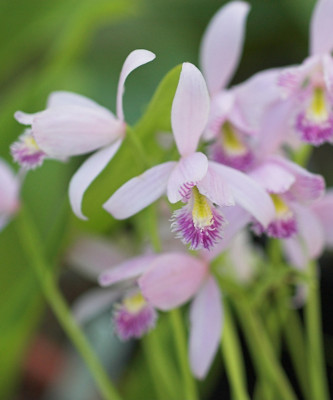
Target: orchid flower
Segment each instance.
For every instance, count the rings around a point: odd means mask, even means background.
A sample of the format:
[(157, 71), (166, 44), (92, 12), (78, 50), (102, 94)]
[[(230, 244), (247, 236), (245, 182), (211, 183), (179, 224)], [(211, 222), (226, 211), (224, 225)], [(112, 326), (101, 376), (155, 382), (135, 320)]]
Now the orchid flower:
[(196, 151), (199, 140), (206, 124), (209, 111), (209, 96), (205, 82), (199, 70), (194, 65), (184, 62), (172, 107), (171, 119), (175, 141), (181, 157), (178, 162), (170, 161), (156, 166), (148, 170), (141, 175), (130, 180), (114, 193), (108, 201), (104, 204), (104, 208), (117, 219), (124, 219), (130, 217), (156, 200), (166, 192), (170, 202), (175, 203), (181, 200), (185, 204), (181, 209), (174, 211), (172, 229), (193, 249), (203, 248), (210, 249), (221, 237), (221, 232), (225, 221), (220, 210), (214, 204), (221, 207), (232, 205), (236, 202), (251, 213), (266, 226), (274, 215), (274, 207), (268, 195), (252, 180), (237, 170), (209, 161), (203, 153)]
[(125, 81), (129, 74), (138, 67), (151, 61), (155, 58), (154, 54), (146, 50), (135, 50), (129, 54), (123, 65), (118, 84), (117, 101), (117, 112), (116, 116), (110, 111), (84, 96), (64, 91), (54, 92), (49, 96), (46, 110), (33, 114), (29, 114), (19, 111), (14, 114), (18, 122), (31, 127), (11, 147), (13, 157), (21, 166), (27, 169), (31, 169), (41, 165), (45, 158), (54, 158), (60, 160), (66, 159), (67, 157), (89, 153), (98, 150), (86, 160), (72, 178), (69, 187), (69, 196), (71, 205), (74, 212), (81, 219), (87, 219), (82, 212), (81, 208), (83, 195), (94, 179), (99, 175), (116, 153), (124, 139), (126, 127), (123, 110), (122, 100)]
[(13, 214), (18, 210), (19, 204), (19, 197), (20, 181), (9, 166), (4, 160), (0, 159), (0, 231), (5, 227)]
[(210, 158), (215, 161), (246, 172), (253, 163), (253, 152), (252, 139), (256, 134), (265, 109), (271, 103), (279, 98), (276, 82), (277, 76), (277, 70), (268, 70), (257, 74), (244, 83), (228, 90), (226, 88), (238, 65), (243, 45), (246, 19), (250, 8), (248, 4), (242, 1), (234, 1), (222, 7), (215, 15), (209, 24), (203, 37), (200, 52), (200, 62), (212, 101), (211, 110), (205, 134), (206, 139), (214, 139), (213, 144), (209, 146)]
[(332, 23), (333, 15), (333, 0), (319, 0), (316, 5), (312, 16), (310, 32), (310, 56), (299, 66), (287, 68), (280, 74), (278, 81), (284, 96), (290, 102), (296, 101), (296, 105), (294, 108), (292, 122), (293, 128), (301, 140), (317, 146), (327, 142), (333, 142), (333, 119), (332, 104), (333, 88), (332, 84), (333, 74), (333, 62), (331, 54), (333, 47), (333, 27)]

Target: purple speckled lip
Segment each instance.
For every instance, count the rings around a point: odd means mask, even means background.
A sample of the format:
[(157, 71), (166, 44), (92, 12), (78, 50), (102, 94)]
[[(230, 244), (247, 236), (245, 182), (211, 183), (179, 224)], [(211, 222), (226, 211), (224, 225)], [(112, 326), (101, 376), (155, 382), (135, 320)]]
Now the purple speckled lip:
[(294, 217), (292, 216), (288, 218), (283, 218), (277, 219), (270, 223), (266, 229), (257, 221), (253, 223), (252, 228), (255, 234), (260, 235), (264, 233), (271, 237), (275, 238), (284, 239), (292, 237), (298, 231), (297, 227), (297, 223)]
[(113, 317), (115, 328), (115, 332), (118, 337), (123, 341), (128, 340), (132, 338), (139, 338), (141, 337), (150, 330), (154, 328), (157, 317), (157, 313), (155, 309), (149, 304), (145, 304), (139, 311), (135, 312), (130, 311), (124, 305), (120, 305), (114, 312)]
[(224, 165), (234, 168), (243, 172), (247, 172), (253, 164), (254, 160), (254, 156), (250, 150), (247, 151), (243, 154), (236, 155), (230, 154), (226, 151), (224, 149), (221, 144), (217, 143), (212, 144), (209, 150), (210, 159)]
[(43, 162), (47, 155), (41, 150), (28, 144), (26, 140), (30, 135), (32, 138), (32, 134), (25, 133), (20, 137), (18, 141), (13, 143), (10, 148), (14, 161), (20, 164), (23, 168), (28, 169), (34, 169), (42, 165)]
[(331, 140), (333, 137), (333, 117), (331, 114), (326, 121), (321, 122), (317, 122), (313, 121), (307, 117), (304, 111), (297, 115), (295, 122), (295, 129), (300, 136), (301, 140), (302, 140), (313, 145), (318, 146), (326, 142)]
[(181, 238), (184, 243), (190, 245), (190, 249), (195, 250), (203, 248), (208, 250), (214, 246), (218, 241), (222, 239), (222, 235), (221, 234), (224, 223), (224, 218), (213, 205), (212, 208), (212, 219), (210, 225), (203, 227), (197, 227), (194, 223), (190, 204), (187, 204), (180, 209), (173, 212), (171, 230), (175, 232), (177, 238)]

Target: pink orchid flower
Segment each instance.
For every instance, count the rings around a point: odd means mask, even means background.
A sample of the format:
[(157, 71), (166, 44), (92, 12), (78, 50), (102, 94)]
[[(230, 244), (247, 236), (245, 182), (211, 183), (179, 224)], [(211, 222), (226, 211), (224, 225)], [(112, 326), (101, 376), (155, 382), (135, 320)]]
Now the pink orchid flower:
[(20, 181), (9, 166), (4, 160), (0, 159), (0, 231), (6, 226), (10, 219), (13, 215), (18, 209), (19, 205), (19, 199)]
[(298, 135), (301, 140), (317, 146), (327, 142), (333, 142), (333, 115), (332, 110), (333, 88), (332, 84), (333, 80), (333, 62), (331, 54), (333, 47), (333, 4), (332, 0), (319, 0), (316, 5), (312, 17), (310, 31), (310, 56), (304, 61), (302, 65), (288, 68), (283, 71), (279, 77), (279, 84), (283, 91), (283, 95), (292, 106), (292, 123), (293, 129)]
[(173, 217), (172, 229), (193, 249), (205, 248), (209, 250), (221, 237), (221, 232), (225, 221), (220, 211), (214, 204), (221, 207), (234, 205), (235, 202), (252, 214), (266, 227), (274, 215), (274, 207), (269, 197), (259, 185), (239, 171), (208, 160), (204, 154), (196, 151), (200, 137), (206, 125), (209, 111), (209, 97), (206, 85), (202, 75), (196, 67), (189, 63), (184, 62), (172, 107), (171, 120), (175, 141), (181, 157), (179, 161), (171, 161), (156, 166), (148, 170), (141, 175), (130, 180), (114, 193), (108, 201), (104, 204), (104, 208), (117, 219), (124, 219), (130, 217), (156, 200), (166, 192), (170, 203), (181, 201), (186, 204), (180, 209), (174, 212)]
[(60, 91), (52, 93), (49, 97), (46, 110), (32, 114), (27, 114), (20, 111), (15, 113), (15, 118), (22, 124), (31, 126), (10, 149), (14, 158), (23, 168), (30, 169), (40, 165), (46, 157), (62, 160), (68, 157), (92, 152), (98, 150), (86, 160), (72, 178), (69, 188), (69, 196), (71, 205), (74, 212), (81, 219), (87, 219), (83, 214), (81, 208), (83, 195), (94, 179), (99, 175), (116, 153), (124, 139), (126, 127), (123, 110), (122, 100), (125, 81), (129, 74), (138, 67), (151, 61), (155, 58), (154, 54), (146, 50), (135, 50), (129, 54), (123, 65), (118, 84), (117, 101), (117, 115), (84, 96), (73, 93)]
[(200, 62), (212, 101), (211, 110), (205, 134), (206, 139), (214, 139), (213, 144), (209, 146), (210, 158), (215, 161), (246, 172), (253, 164), (253, 149), (252, 140), (258, 130), (261, 119), (267, 106), (279, 98), (279, 92), (276, 83), (278, 70), (268, 70), (257, 74), (246, 82), (228, 90), (226, 89), (238, 65), (243, 47), (246, 19), (250, 8), (248, 4), (242, 1), (234, 1), (222, 7), (214, 16), (207, 28), (203, 37), (200, 52)]

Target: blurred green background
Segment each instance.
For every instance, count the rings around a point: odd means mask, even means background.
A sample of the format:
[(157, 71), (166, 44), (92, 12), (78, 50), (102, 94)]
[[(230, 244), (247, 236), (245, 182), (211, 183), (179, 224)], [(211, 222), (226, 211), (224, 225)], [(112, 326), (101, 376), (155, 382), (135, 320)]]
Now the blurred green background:
[[(0, 0), (0, 156), (10, 162), (9, 146), (23, 130), (13, 118), (15, 110), (33, 112), (44, 109), (48, 94), (54, 90), (67, 90), (86, 95), (114, 111), (118, 78), (122, 64), (129, 52), (137, 48), (144, 48), (156, 52), (156, 60), (134, 72), (127, 81), (124, 102), (126, 121), (136, 123), (161, 80), (170, 69), (184, 61), (189, 61), (198, 65), (198, 50), (201, 37), (208, 22), (224, 1), (208, 0)], [(0, 235), (0, 361), (0, 399), (12, 399), (19, 392), (22, 361), (36, 329), (40, 324), (43, 306), (37, 283), (17, 240), (16, 225), (14, 220)], [(86, 210), (99, 207), (96, 219), (86, 223), (80, 222), (68, 212), (67, 188), (70, 177), (82, 160), (77, 158), (63, 164), (48, 160), (42, 168), (29, 174), (23, 189), (23, 198), (43, 238), (46, 255), (58, 266), (59, 255), (78, 230), (113, 231), (111, 217), (99, 209), (102, 202), (111, 194), (106, 178), (111, 177), (111, 165), (100, 182), (104, 191), (104, 199), (97, 199), (93, 184), (87, 195)], [(308, 55), (308, 28), (314, 0), (253, 0), (248, 20), (244, 54), (232, 83), (240, 82), (261, 69), (299, 63)], [(326, 174), (328, 183), (332, 185), (332, 176), (328, 168), (330, 156), (326, 146), (315, 152), (314, 163), (316, 171)]]

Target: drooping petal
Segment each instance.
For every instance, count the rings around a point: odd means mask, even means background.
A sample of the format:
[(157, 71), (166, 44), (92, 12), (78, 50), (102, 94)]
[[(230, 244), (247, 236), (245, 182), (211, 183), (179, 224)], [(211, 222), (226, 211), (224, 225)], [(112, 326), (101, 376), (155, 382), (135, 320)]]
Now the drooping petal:
[(207, 197), (210, 201), (220, 206), (232, 206), (235, 204), (233, 194), (231, 189), (228, 183), (223, 181), (217, 173), (213, 169), (209, 168), (205, 176), (197, 185), (198, 189), (199, 189), (200, 193)]
[(140, 278), (138, 282), (142, 292), (147, 301), (155, 307), (165, 311), (179, 306), (189, 300), (197, 291), (207, 273), (208, 265), (201, 260), (184, 253), (168, 253), (159, 256), (152, 262), (149, 268)]
[(98, 151), (87, 159), (73, 176), (70, 182), (69, 189), (69, 197), (71, 206), (73, 211), (77, 217), (85, 220), (89, 219), (82, 213), (82, 202), (84, 194), (93, 181), (102, 171), (117, 152), (122, 142), (121, 138), (111, 145)]
[(172, 106), (171, 119), (174, 136), (179, 152), (183, 156), (187, 156), (195, 152), (199, 141), (200, 135), (202, 134), (207, 122), (209, 111), (209, 96), (206, 84), (201, 73), (193, 64), (187, 63), (183, 63), (178, 85)]
[(329, 190), (322, 199), (314, 203), (311, 207), (312, 210), (315, 214), (319, 220), (321, 224), (324, 231), (325, 242), (328, 247), (333, 247), (333, 191)]
[(32, 129), (34, 137), (39, 147), (48, 155), (56, 158), (60, 158), (87, 153), (110, 144), (124, 135), (125, 127), (123, 122), (116, 119), (111, 112), (107, 112), (98, 108), (75, 106), (67, 106), (65, 107), (56, 107), (48, 109), (40, 113), (33, 119)]
[(176, 163), (171, 161), (156, 166), (146, 171), (139, 176), (131, 179), (122, 186), (104, 203), (103, 208), (117, 219), (126, 219), (140, 211), (163, 195), (166, 190), (167, 184), (170, 174)]
[(312, 55), (330, 53), (333, 49), (333, 26), (332, 22), (333, 16), (333, 4), (332, 0), (319, 0), (316, 5), (313, 13), (311, 21), (310, 36), (310, 54)]
[(189, 345), (189, 349), (190, 363), (193, 374), (199, 379), (203, 379), (207, 374), (218, 348), (221, 336), (223, 325), (223, 320), (222, 301), (219, 289), (213, 277), (210, 275), (196, 296), (191, 306), (190, 317), (191, 327)]
[(119, 264), (105, 271), (100, 274), (98, 280), (100, 285), (104, 287), (109, 286), (122, 281), (139, 277), (151, 264), (152, 262), (157, 256), (153, 254), (148, 254), (150, 255), (145, 255), (134, 257)]
[(245, 30), (245, 23), (249, 10), (249, 6), (246, 2), (240, 1), (233, 1), (220, 9), (215, 15), (208, 26), (205, 33), (201, 44), (200, 55), (201, 66), (211, 95), (215, 95), (220, 90), (226, 87), (235, 71), (238, 65), (243, 46)]
[(293, 204), (292, 210), (295, 214), (297, 221), (299, 235), (300, 235), (304, 242), (308, 255), (311, 259), (315, 259), (320, 256), (323, 250), (325, 242), (324, 233), (323, 228), (320, 221), (312, 210), (308, 207), (301, 206), (300, 204)]
[(308, 255), (303, 247), (299, 237), (295, 235), (295, 236), (282, 240), (282, 245), (287, 259), (290, 264), (300, 270), (305, 270), (308, 262)]
[(4, 213), (5, 214), (9, 215), (15, 212), (19, 204), (19, 199), (18, 199), (20, 184), (18, 177), (14, 173), (7, 163), (0, 158), (0, 215)]
[(249, 175), (264, 188), (271, 193), (283, 193), (287, 191), (296, 180), (293, 174), (289, 172), (284, 168), (272, 162), (266, 161), (251, 171)]
[(145, 64), (155, 59), (155, 54), (147, 50), (139, 49), (131, 52), (127, 57), (123, 65), (120, 76), (118, 84), (117, 97), (117, 117), (122, 121), (124, 121), (124, 117), (122, 99), (124, 91), (124, 85), (127, 78), (130, 73), (134, 70), (140, 66)]
[(275, 218), (275, 210), (271, 199), (265, 190), (256, 182), (248, 176), (241, 172), (232, 168), (213, 162), (209, 162), (209, 168), (211, 168), (224, 180), (228, 183), (232, 191), (236, 203), (253, 215), (262, 225), (266, 226)]
[(320, 175), (311, 173), (297, 164), (286, 159), (278, 156), (272, 156), (269, 160), (279, 166), (285, 169), (285, 171), (290, 173), (294, 175), (295, 181), (291, 187), (290, 191), (294, 198), (301, 202), (305, 203), (312, 202), (318, 199), (323, 196), (325, 188), (325, 183), (324, 178)]
[(182, 157), (171, 172), (167, 187), (167, 193), (168, 199), (171, 203), (175, 203), (185, 197), (190, 189), (194, 186), (206, 175), (208, 167), (208, 162), (207, 158), (204, 154), (200, 152), (196, 152), (186, 157)]

